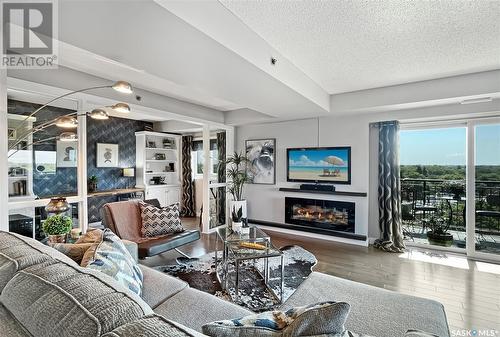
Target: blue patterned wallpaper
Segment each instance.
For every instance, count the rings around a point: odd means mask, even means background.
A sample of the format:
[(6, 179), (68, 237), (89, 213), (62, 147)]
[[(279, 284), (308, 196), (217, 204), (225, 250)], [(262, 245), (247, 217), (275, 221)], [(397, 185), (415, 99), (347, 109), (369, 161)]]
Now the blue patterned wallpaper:
[[(135, 167), (135, 132), (144, 130), (146, 125), (153, 127), (152, 123), (113, 117), (108, 120), (101, 120), (87, 119), (87, 171), (88, 177), (95, 175), (99, 178), (98, 190), (105, 190), (135, 187), (135, 177), (128, 178), (122, 176), (122, 168)], [(77, 168), (62, 168), (58, 167), (55, 174), (40, 173), (34, 168), (34, 178), (33, 185), (34, 193), (40, 197), (46, 197), (63, 194), (77, 194)], [(96, 147), (97, 143), (119, 144), (119, 163), (117, 168), (96, 168)], [(119, 200), (117, 196), (88, 198), (88, 223), (101, 221), (99, 210), (105, 203)], [(8, 99), (8, 113), (28, 115), (40, 105)], [(38, 114), (38, 123), (53, 119), (58, 116), (68, 114), (73, 110), (51, 107), (47, 107)], [(59, 135), (62, 131), (54, 126), (37, 133), (34, 137), (34, 141)], [(56, 151), (56, 142), (54, 141), (34, 146), (34, 151)]]
[[(122, 176), (122, 168), (135, 167), (135, 161), (136, 143), (135, 132), (144, 130), (146, 125), (152, 126), (151, 123), (140, 121), (114, 117), (107, 120), (99, 120), (87, 119), (87, 173), (88, 177), (95, 175), (98, 177), (98, 190), (105, 190), (134, 187), (135, 185), (135, 177), (128, 178)], [(119, 144), (119, 161), (118, 168), (100, 168), (96, 167), (97, 143)], [(88, 198), (88, 223), (101, 221), (99, 210), (105, 203), (117, 201), (118, 197), (110, 197)]]
[[(35, 158), (33, 158), (34, 167), (33, 168), (33, 190), (34, 194), (41, 198), (62, 194), (69, 195), (77, 195), (77, 168), (70, 168), (58, 167), (55, 173), (49, 174), (37, 171), (36, 166)], [(36, 126), (44, 122), (52, 120), (59, 116), (68, 114), (75, 111), (66, 109), (53, 107), (49, 106), (40, 111), (36, 116), (37, 120), (32, 126)], [(8, 113), (23, 115), (29, 115), (41, 105), (8, 99)], [(53, 126), (33, 134), (33, 142), (35, 142), (59, 135), (62, 129)], [(56, 140), (52, 140), (41, 144), (37, 144), (33, 146), (34, 151), (56, 151)]]

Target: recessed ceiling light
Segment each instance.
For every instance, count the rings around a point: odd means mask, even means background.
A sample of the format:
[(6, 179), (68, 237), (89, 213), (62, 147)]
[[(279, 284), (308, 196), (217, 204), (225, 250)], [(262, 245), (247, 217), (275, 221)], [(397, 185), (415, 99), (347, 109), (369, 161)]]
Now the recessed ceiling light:
[(490, 102), (493, 100), (492, 97), (480, 97), (482, 98), (467, 99), (460, 102), (460, 104), (470, 104), (481, 103)]

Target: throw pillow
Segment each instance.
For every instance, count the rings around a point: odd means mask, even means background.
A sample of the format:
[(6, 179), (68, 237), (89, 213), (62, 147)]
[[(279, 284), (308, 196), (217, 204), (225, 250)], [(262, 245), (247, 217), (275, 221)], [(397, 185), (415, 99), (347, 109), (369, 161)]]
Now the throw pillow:
[(80, 264), (86, 252), (93, 244), (93, 243), (68, 244), (65, 243), (58, 243), (54, 244), (49, 245), (55, 249), (61, 252), (79, 264)]
[(163, 235), (184, 231), (180, 220), (179, 209), (179, 203), (172, 204), (163, 208), (159, 208), (143, 202), (139, 203), (141, 211), (142, 225), (141, 232), (143, 237), (157, 237)]
[(115, 279), (116, 281), (140, 296), (142, 292), (143, 275), (141, 270), (122, 242), (119, 237), (114, 234), (110, 229), (105, 229), (102, 234), (102, 240), (89, 248), (85, 254), (82, 260), (81, 266), (100, 271)]
[(102, 239), (102, 235), (103, 231), (99, 229), (93, 229), (89, 230), (78, 239), (75, 243), (76, 244), (80, 244), (93, 243), (100, 242)]
[(202, 327), (203, 333), (209, 336), (216, 337), (249, 337), (258, 336), (281, 337), (312, 336), (326, 334), (340, 334), (345, 331), (344, 324), (347, 318), (350, 308), (349, 304), (342, 302), (323, 302), (307, 306), (293, 308), (285, 312), (277, 311), (273, 311), (252, 315), (237, 319), (214, 322), (207, 324)]

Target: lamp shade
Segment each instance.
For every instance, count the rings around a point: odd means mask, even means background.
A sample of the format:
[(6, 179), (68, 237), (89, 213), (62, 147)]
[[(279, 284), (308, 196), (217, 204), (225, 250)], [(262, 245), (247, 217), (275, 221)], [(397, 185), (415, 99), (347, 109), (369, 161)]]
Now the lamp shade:
[(133, 168), (123, 168), (123, 176), (126, 177), (134, 177), (135, 175), (135, 169)]
[(113, 109), (113, 110), (119, 113), (128, 113), (130, 112), (130, 108), (128, 104), (124, 103), (117, 103), (110, 107)]
[(69, 210), (70, 207), (65, 197), (55, 197), (50, 199), (50, 201), (45, 208), (46, 212), (49, 213), (54, 213), (56, 214), (63, 213)]
[(71, 128), (75, 128), (78, 126), (78, 122), (76, 118), (69, 116), (61, 116), (63, 117), (59, 117), (55, 122), (55, 125), (58, 127), (70, 129)]
[(118, 92), (126, 94), (130, 94), (134, 91), (132, 91), (132, 87), (129, 82), (123, 81), (116, 81), (112, 86), (113, 89)]
[(109, 119), (109, 116), (105, 110), (98, 108), (99, 109), (95, 109), (90, 112), (89, 115), (92, 119), (101, 120), (105, 120)]
[(64, 132), (60, 134), (58, 138), (61, 141), (66, 142), (75, 141), (77, 140), (77, 136), (75, 133), (71, 132)]

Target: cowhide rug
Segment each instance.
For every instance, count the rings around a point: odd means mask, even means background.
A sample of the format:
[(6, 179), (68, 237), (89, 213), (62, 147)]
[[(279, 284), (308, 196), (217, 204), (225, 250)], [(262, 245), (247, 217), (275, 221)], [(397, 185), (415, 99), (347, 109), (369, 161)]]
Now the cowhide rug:
[[(252, 260), (243, 264), (244, 268), (240, 266), (239, 297), (234, 296), (235, 271), (234, 264), (230, 264), (227, 291), (222, 288), (215, 270), (215, 253), (213, 252), (197, 258), (177, 258), (177, 265), (170, 265), (154, 267), (158, 270), (183, 280), (188, 283), (191, 287), (233, 302), (256, 312), (270, 310), (280, 305), (279, 299), (281, 295), (280, 282), (280, 257), (269, 258), (269, 286), (278, 298), (277, 300), (265, 285), (261, 275), (264, 275), (264, 259), (258, 259), (254, 266)], [(300, 285), (312, 273), (312, 267), (318, 262), (313, 254), (299, 246), (285, 246), (280, 249), (284, 255), (285, 272), (284, 281), (284, 293), (283, 300), (286, 301), (297, 289)], [(219, 262), (218, 267), (220, 276), (222, 266)], [(220, 251), (217, 258), (221, 259)]]

